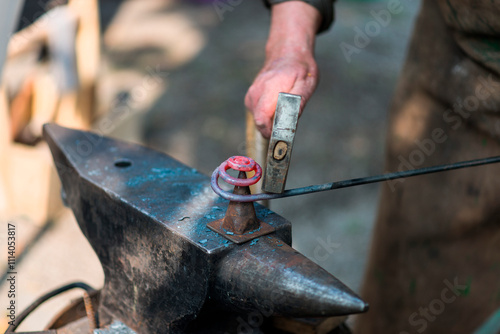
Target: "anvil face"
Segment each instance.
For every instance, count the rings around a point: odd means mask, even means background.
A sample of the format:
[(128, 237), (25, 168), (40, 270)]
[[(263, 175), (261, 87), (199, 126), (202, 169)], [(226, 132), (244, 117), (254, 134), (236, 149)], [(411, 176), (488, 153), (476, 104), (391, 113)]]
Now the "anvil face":
[[(183, 333), (194, 322), (207, 302), (235, 311), (249, 310), (267, 303), (268, 292), (273, 291), (281, 296), (271, 304), (272, 314), (298, 317), (339, 315), (365, 311), (368, 306), (338, 280), (291, 248), (291, 226), (288, 221), (260, 205), (256, 206), (257, 218), (272, 226), (276, 232), (240, 245), (235, 244), (208, 228), (207, 223), (224, 217), (228, 202), (220, 198), (211, 190), (209, 178), (161, 153), (141, 146), (111, 139), (87, 132), (72, 130), (51, 124), (44, 127), (44, 136), (50, 147), (62, 183), (65, 202), (72, 209), (80, 227), (99, 258), (105, 274), (105, 280), (99, 312), (104, 321), (118, 320), (140, 333)], [(211, 321), (226, 321), (222, 317)]]

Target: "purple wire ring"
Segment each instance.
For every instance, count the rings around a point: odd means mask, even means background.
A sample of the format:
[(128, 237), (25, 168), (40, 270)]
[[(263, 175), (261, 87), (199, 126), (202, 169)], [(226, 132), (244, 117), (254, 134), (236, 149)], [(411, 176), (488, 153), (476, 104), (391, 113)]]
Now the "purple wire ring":
[[(240, 195), (227, 192), (221, 189), (218, 184), (219, 175), (221, 170), (225, 170), (225, 162), (213, 172), (211, 180), (212, 189), (220, 196), (227, 200), (238, 202), (250, 202), (275, 199), (301, 195), (362, 185), (421, 175), (472, 167), (495, 163), (500, 163), (500, 156), (496, 156), (485, 158), (459, 162), (450, 164), (434, 166), (399, 172), (395, 172), (372, 176), (351, 179), (293, 189), (285, 190), (282, 194), (264, 193), (248, 195)], [(258, 168), (261, 173), (261, 169), (257, 163)]]
[[(253, 159), (241, 156), (233, 156), (228, 159), (221, 164), (218, 169), (218, 173), (221, 178), (228, 183), (235, 186), (249, 186), (254, 184), (258, 182), (262, 175), (262, 170), (259, 164), (256, 163)], [(238, 171), (242, 171), (246, 172), (251, 171), (255, 171), (255, 175), (253, 177), (246, 179), (242, 179), (230, 176), (226, 171), (230, 168)]]
[(272, 199), (282, 197), (278, 194), (267, 194), (263, 193), (250, 195), (243, 195), (233, 194), (232, 192), (224, 191), (218, 184), (219, 175), (219, 171), (223, 166), (224, 162), (222, 165), (216, 168), (212, 174), (211, 181), (211, 186), (215, 193), (224, 199), (236, 202), (252, 202), (261, 200)]
[[(250, 195), (238, 195), (221, 189), (218, 183), (219, 176), (229, 184), (237, 186), (249, 186), (258, 182), (262, 175), (262, 167), (250, 158), (242, 156), (233, 156), (225, 161), (217, 168), (213, 171), (211, 179), (211, 186), (215, 193), (227, 200), (238, 202), (249, 202), (282, 197), (278, 194), (263, 194), (265, 193)], [(229, 168), (240, 171), (255, 171), (255, 175), (251, 178), (247, 179), (243, 179), (235, 178), (227, 174), (226, 172)]]

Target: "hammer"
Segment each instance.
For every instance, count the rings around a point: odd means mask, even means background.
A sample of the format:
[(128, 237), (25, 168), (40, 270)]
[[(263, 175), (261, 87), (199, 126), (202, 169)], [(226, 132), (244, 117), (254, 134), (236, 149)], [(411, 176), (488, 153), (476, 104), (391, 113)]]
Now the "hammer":
[(285, 93), (279, 93), (274, 118), (272, 133), (269, 143), (267, 155), (267, 159), (262, 186), (263, 191), (271, 193), (283, 193), (285, 187), (291, 156), (293, 145), (299, 114), (301, 100), (301, 96)]

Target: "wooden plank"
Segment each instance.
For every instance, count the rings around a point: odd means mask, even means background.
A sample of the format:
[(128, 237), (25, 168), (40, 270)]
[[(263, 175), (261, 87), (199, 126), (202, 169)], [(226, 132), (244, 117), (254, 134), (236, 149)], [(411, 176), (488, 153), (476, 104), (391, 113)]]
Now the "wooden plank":
[(36, 136), (41, 137), (43, 123), (52, 122), (55, 118), (56, 111), (59, 103), (59, 92), (52, 76), (44, 68), (39, 70), (35, 77), (34, 82), (32, 110), (32, 116), (29, 125), (30, 131)]
[[(0, 82), (2, 77), (2, 72), (6, 57), (8, 43), (21, 12), (24, 1), (22, 0), (15, 1), (0, 1), (0, 13), (2, 13), (2, 20), (0, 20)], [(8, 105), (4, 87), (0, 86), (0, 157), (2, 157), (2, 163), (5, 159), (8, 155), (8, 149), (10, 141), (10, 134), (8, 110)], [(7, 179), (6, 168), (4, 162), (0, 165), (0, 217), (6, 217), (1, 215), (8, 209), (8, 197), (6, 185)]]
[(98, 0), (70, 0), (68, 6), (78, 14), (79, 18), (79, 25), (75, 43), (76, 57), (76, 63), (79, 81), (79, 85), (77, 101), (77, 107), (80, 117), (89, 127), (93, 119), (96, 107), (96, 98), (95, 89), (100, 66), (100, 35), (99, 12)]
[(34, 147), (30, 147), (22, 144), (13, 143), (9, 150), (9, 157), (7, 165), (7, 186), (9, 197), (9, 217), (24, 216), (28, 217), (37, 225), (43, 224), (47, 220), (57, 217), (63, 206), (60, 197), (60, 183), (53, 165), (51, 154), (46, 144), (43, 142)]
[[(8, 106), (4, 88), (0, 86), (0, 156), (2, 161), (6, 161), (8, 156), (8, 150), (10, 146), (10, 133), (8, 111)], [(9, 200), (6, 181), (7, 181), (7, 163), (0, 163), (0, 217), (7, 217), (7, 209), (9, 205)]]
[(29, 122), (31, 117), (32, 103), (34, 80), (34, 75), (29, 75), (26, 79), (22, 85), (20, 90), (16, 96), (12, 100), (10, 108), (10, 129), (9, 133), (12, 141), (19, 137), (22, 130), (26, 127)]
[[(70, 127), (90, 128), (95, 104), (95, 90), (100, 58), (100, 40), (98, 6), (98, 0), (71, 0), (68, 7), (57, 8), (58, 15), (46, 16), (47, 25), (42, 34), (35, 36), (33, 42), (48, 41), (49, 45), (56, 46), (53, 51), (58, 53), (60, 68), (64, 70), (61, 81), (57, 82), (47, 76), (43, 69), (38, 72), (32, 85), (33, 91), (29, 95), (26, 90), (22, 96), (32, 96), (32, 103), (20, 103), (28, 99), (19, 100), (19, 111), (24, 104), (32, 106), (32, 117), (28, 126), (34, 134), (39, 135), (43, 123), (54, 119)], [(0, 153), (2, 157), (8, 156), (7, 162), (0, 166), (0, 212), (3, 217), (15, 217), (21, 215), (28, 217), (38, 225), (56, 217), (61, 212), (60, 185), (48, 148), (43, 142), (33, 147), (11, 142), (9, 125), (8, 107), (3, 105), (0, 97)], [(67, 30), (55, 26), (62, 22), (67, 24)], [(29, 44), (18, 50), (30, 51)], [(69, 67), (64, 65), (68, 59), (63, 57), (71, 57)], [(62, 35), (65, 43), (57, 44)]]

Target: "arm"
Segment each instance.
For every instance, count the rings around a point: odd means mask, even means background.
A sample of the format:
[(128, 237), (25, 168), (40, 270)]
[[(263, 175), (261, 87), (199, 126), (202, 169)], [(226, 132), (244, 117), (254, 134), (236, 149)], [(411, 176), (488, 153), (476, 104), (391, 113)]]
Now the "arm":
[(246, 107), (252, 111), (256, 125), (265, 138), (269, 138), (271, 134), (272, 122), (278, 95), (279, 92), (285, 92), (302, 96), (301, 113), (307, 101), (312, 96), (318, 81), (318, 71), (314, 56), (314, 50), (315, 36), (320, 26), (322, 19), (320, 12), (314, 7), (302, 1), (290, 1), (272, 5), (271, 26), (266, 48), (266, 57), (264, 65), (246, 94), (245, 101)]

